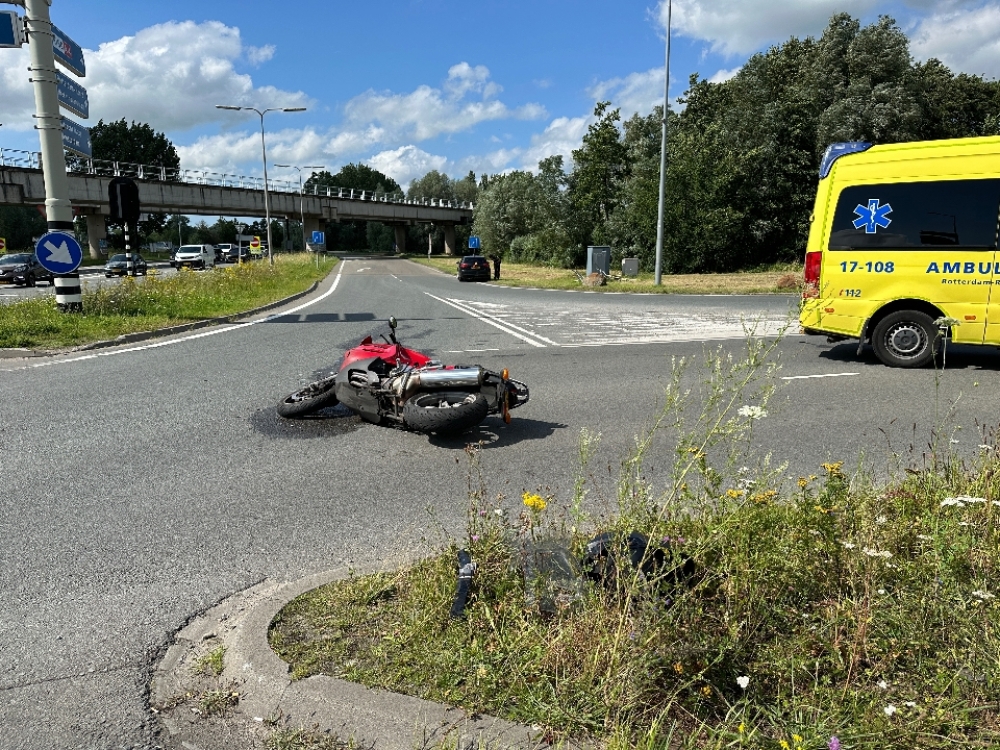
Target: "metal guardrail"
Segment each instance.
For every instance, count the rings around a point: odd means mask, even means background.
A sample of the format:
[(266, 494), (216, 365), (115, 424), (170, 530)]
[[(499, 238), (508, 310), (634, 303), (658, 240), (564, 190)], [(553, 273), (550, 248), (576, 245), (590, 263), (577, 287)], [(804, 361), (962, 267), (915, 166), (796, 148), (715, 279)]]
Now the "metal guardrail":
[[(67, 173), (74, 174), (115, 177), (124, 176), (136, 179), (257, 190), (263, 190), (263, 178), (242, 176), (199, 170), (176, 169), (153, 165), (145, 165), (80, 157), (67, 157)], [(471, 202), (421, 197), (416, 199), (410, 199), (398, 193), (389, 194), (306, 183), (302, 187), (303, 194), (349, 200), (368, 201), (437, 207), (474, 209)], [(27, 169), (41, 169), (41, 153), (0, 147), (0, 167), (11, 167)], [(267, 179), (268, 191), (299, 194), (299, 182)]]

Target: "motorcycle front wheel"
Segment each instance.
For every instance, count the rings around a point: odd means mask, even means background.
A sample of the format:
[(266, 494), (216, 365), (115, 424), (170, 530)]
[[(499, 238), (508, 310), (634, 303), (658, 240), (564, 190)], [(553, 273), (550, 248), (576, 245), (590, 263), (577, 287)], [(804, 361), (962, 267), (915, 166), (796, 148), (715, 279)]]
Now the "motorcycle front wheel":
[(335, 375), (330, 377), (314, 382), (288, 396), (277, 404), (277, 413), (284, 418), (299, 418), (316, 412), (324, 408), (335, 406), (338, 402), (334, 387), (335, 383)]
[(403, 421), (408, 427), (422, 432), (442, 435), (459, 433), (477, 425), (485, 419), (489, 409), (487, 399), (479, 392), (474, 393), (457, 391), (441, 391), (418, 394), (407, 401), (403, 409)]

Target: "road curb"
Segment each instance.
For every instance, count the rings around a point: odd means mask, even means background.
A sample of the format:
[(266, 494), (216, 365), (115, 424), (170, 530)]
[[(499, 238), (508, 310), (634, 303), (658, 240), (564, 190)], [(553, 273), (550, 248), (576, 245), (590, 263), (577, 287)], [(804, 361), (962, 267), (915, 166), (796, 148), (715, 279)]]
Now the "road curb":
[(312, 283), (306, 290), (260, 307), (238, 313), (155, 330), (122, 335), (114, 339), (96, 342), (63, 350), (40, 351), (18, 348), (0, 348), (0, 359), (11, 358), (45, 357), (57, 354), (72, 353), (106, 348), (168, 336), (220, 324), (231, 323), (271, 310), (300, 299), (314, 292), (321, 282), (317, 281)]
[[(267, 640), (270, 624), (286, 604), (299, 595), (329, 582), (398, 568), (383, 565), (366, 568), (338, 568), (290, 582), (267, 580), (233, 595), (196, 618), (178, 631), (151, 680), (150, 700), (173, 744), (187, 748), (201, 748), (208, 737), (217, 737), (220, 730), (227, 732), (231, 741), (259, 741), (274, 727), (301, 729), (320, 735), (327, 734), (372, 750), (410, 750), (448, 743), (448, 747), (503, 748), (513, 750), (534, 750), (551, 746), (542, 739), (540, 730), (480, 714), (470, 715), (463, 710), (326, 676), (314, 676), (295, 681), (289, 680), (289, 666), (272, 651)], [(238, 694), (239, 699), (224, 721), (213, 722), (195, 711), (178, 696), (193, 696), (192, 677), (200, 657), (223, 645), (225, 666), (218, 683), (227, 695)]]

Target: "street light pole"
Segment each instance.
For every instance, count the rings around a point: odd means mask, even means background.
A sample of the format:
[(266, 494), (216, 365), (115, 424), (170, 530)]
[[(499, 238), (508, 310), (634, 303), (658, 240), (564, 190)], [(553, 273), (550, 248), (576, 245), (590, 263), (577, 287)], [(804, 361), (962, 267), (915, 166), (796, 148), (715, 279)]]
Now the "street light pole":
[(671, 21), (671, 0), (667, 0), (666, 50), (664, 96), (663, 103), (661, 145), (661, 156), (659, 184), (658, 218), (655, 262), (654, 285), (659, 286), (661, 282), (662, 259), (664, 235), (664, 228), (665, 178), (667, 162), (667, 132), (669, 76)]
[(259, 115), (260, 119), (264, 184), (265, 219), (266, 223), (266, 232), (268, 244), (268, 255), (269, 263), (273, 265), (272, 243), (267, 172), (266, 163), (266, 152), (264, 122), (264, 115), (268, 112), (274, 111), (291, 112), (298, 112), (305, 111), (306, 107), (289, 107), (267, 108), (263, 110), (254, 107), (230, 105), (214, 105), (220, 109), (237, 111), (242, 110), (254, 111)]
[(326, 168), (322, 165), (310, 165), (298, 166), (287, 164), (274, 164), (273, 166), (277, 168), (292, 168), (296, 170), (298, 174), (298, 181), (300, 197), (300, 215), (303, 245), (303, 251), (307, 249), (306, 236), (306, 232), (304, 222), (304, 202), (302, 176), (302, 170), (306, 169), (319, 170)]

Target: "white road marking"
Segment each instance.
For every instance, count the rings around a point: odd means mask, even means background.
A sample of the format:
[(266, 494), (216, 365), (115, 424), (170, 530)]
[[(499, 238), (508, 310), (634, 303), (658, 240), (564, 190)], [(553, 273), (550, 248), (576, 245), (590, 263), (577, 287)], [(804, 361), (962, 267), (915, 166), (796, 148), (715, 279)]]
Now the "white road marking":
[(241, 329), (269, 321), (292, 314), (309, 307), (325, 299), (335, 292), (342, 277), (344, 263), (342, 263), (331, 287), (328, 291), (315, 299), (283, 312), (274, 314), (258, 320), (224, 326), (200, 333), (128, 348), (103, 351), (96, 351), (90, 354), (64, 359), (55, 359), (11, 369), (16, 370), (30, 369), (77, 362), (159, 348), (197, 339), (205, 338)]
[(445, 350), (444, 354), (445, 353), (453, 354), (474, 353), (501, 351), (499, 348), (484, 348), (482, 349), (452, 350)]
[[(547, 344), (540, 341), (545, 341), (550, 345), (559, 346), (554, 342), (549, 341), (540, 337), (531, 338), (515, 330), (508, 324), (503, 324), (466, 306), (459, 304), (454, 301), (449, 300), (438, 297), (426, 292), (424, 293), (438, 301), (453, 307), (477, 319), (512, 335), (521, 340), (538, 348), (545, 348)], [(535, 338), (542, 339), (536, 342)], [(518, 329), (522, 331), (525, 329)]]
[(812, 379), (827, 378), (851, 376), (856, 376), (861, 373), (848, 372), (846, 373), (836, 373), (812, 375), (786, 376), (779, 379), (789, 381), (791, 380)]

